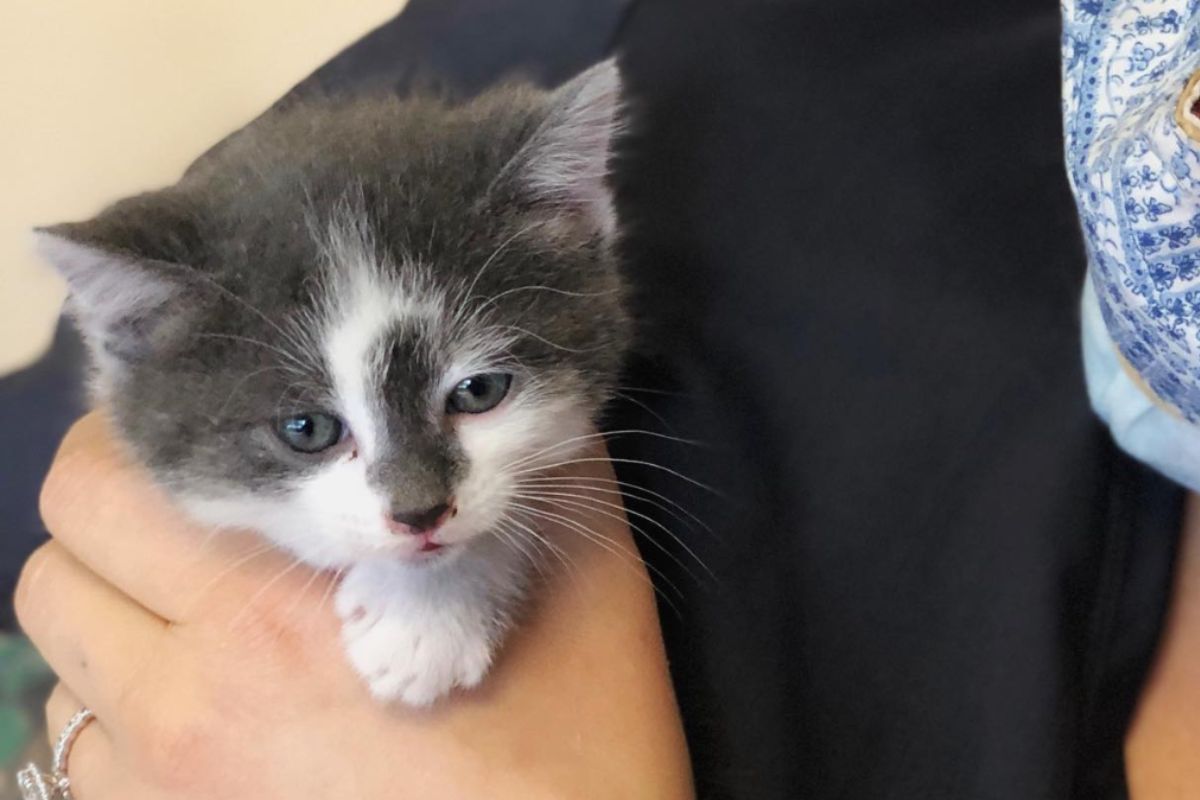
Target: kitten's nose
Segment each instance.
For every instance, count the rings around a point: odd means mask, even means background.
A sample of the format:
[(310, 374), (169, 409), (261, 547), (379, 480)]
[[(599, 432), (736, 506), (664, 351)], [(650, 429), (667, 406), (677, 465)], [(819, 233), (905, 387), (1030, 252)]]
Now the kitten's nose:
[(393, 511), (391, 515), (390, 526), (394, 533), (422, 534), (440, 527), (453, 512), (451, 505), (447, 503), (441, 503), (435, 506), (421, 510), (413, 510)]

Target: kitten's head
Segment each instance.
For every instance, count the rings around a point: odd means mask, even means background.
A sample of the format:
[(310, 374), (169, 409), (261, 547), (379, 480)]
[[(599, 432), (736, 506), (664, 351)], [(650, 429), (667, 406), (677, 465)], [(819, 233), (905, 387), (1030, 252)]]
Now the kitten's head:
[(212, 524), (254, 527), (313, 565), (334, 567), (373, 557), (423, 558), (439, 544), (451, 551), (480, 536), (511, 533), (523, 478), (577, 455), (616, 379), (630, 330), (613, 253), (615, 226), (606, 173), (618, 117), (619, 80), (615, 65), (606, 61), (553, 93), (510, 85), (459, 107), (428, 99), (378, 99), (295, 107), (264, 117), (207, 155), (174, 187), (121, 201), (92, 220), (42, 230), (40, 248), (70, 282), (70, 309), (94, 352), (94, 389), (141, 460), (196, 516)]

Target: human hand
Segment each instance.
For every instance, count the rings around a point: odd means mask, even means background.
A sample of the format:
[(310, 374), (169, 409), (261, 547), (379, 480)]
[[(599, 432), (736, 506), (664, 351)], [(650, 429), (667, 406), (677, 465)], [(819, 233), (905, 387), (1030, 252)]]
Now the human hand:
[[(584, 523), (612, 540), (616, 553), (561, 535), (572, 569), (557, 571), (481, 688), (423, 711), (379, 705), (346, 663), (329, 600), (333, 581), (264, 548), (253, 535), (208, 535), (182, 519), (148, 478), (120, 452), (100, 414), (78, 422), (64, 441), (43, 493), (43, 515), (54, 538), (29, 559), (15, 600), (22, 625), (61, 679), (46, 708), (52, 735), (83, 705), (98, 718), (83, 730), (71, 753), (70, 774), (75, 800), (382, 798), (690, 798), (690, 770), (666, 666), (650, 587), (625, 526), (599, 512)], [(579, 476), (612, 477), (603, 459), (577, 465)]]

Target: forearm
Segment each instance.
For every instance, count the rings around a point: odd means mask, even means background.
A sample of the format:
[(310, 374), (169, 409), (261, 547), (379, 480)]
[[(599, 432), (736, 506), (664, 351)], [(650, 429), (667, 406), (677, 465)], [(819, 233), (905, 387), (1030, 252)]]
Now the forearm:
[(1158, 656), (1127, 739), (1125, 751), (1131, 796), (1137, 800), (1162, 800), (1200, 796), (1200, 728), (1195, 721), (1200, 718), (1200, 622), (1200, 497), (1194, 494), (1189, 497), (1176, 571), (1174, 596), (1167, 625), (1163, 632)]
[[(461, 730), (478, 731), (494, 765), (511, 765), (516, 779), (507, 797), (687, 798), (692, 796), (689, 762), (665, 659), (652, 590), (641, 564), (582, 543), (572, 548), (573, 573), (560, 575), (552, 596), (542, 603), (531, 628), (517, 636), (494, 680), (477, 699), (461, 703), (451, 712)], [(634, 552), (627, 529), (610, 533), (622, 551)], [(502, 713), (512, 722), (508, 727), (489, 723), (501, 709), (521, 709), (519, 714)]]

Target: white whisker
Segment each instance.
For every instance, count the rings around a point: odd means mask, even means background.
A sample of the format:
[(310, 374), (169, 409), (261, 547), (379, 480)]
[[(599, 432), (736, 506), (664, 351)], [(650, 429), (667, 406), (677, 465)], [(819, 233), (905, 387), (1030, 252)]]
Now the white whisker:
[(244, 618), (253, 611), (256, 602), (277, 583), (298, 567), (302, 566), (304, 562), (297, 558), (293, 558), (289, 564), (278, 572), (274, 577), (262, 585), (244, 604), (242, 610), (228, 623), (228, 630), (235, 630)]
[(666, 440), (692, 446), (703, 447), (701, 442), (667, 434), (639, 429), (624, 429), (612, 431), (603, 431), (580, 435), (561, 440), (541, 449), (518, 458), (506, 465), (506, 469), (526, 464), (544, 455), (572, 444), (599, 439), (605, 440), (628, 435), (643, 435), (648, 437)]
[[(716, 575), (681, 537), (666, 527), (663, 523), (644, 513), (628, 508), (621, 504), (599, 499), (586, 494), (580, 494), (560, 492), (541, 492), (537, 494), (520, 494), (514, 495), (526, 499), (540, 500), (546, 498), (545, 502), (561, 502), (585, 509), (594, 510), (618, 521), (633, 525), (626, 517), (631, 516), (645, 521), (660, 529), (681, 547), (711, 578), (716, 579)], [(647, 532), (641, 531), (648, 540), (653, 542), (683, 568), (691, 574), (685, 565), (679, 562), (674, 555), (664, 548)], [(615, 510), (621, 514), (592, 507), (593, 505)]]
[[(544, 285), (527, 285), (507, 289), (489, 298), (475, 310), (472, 319), (477, 318), (484, 310), (493, 305), (503, 298), (524, 291), (544, 291), (563, 296), (578, 298), (591, 298), (607, 296), (618, 293), (619, 289), (611, 289), (600, 292), (575, 292)], [(472, 298), (467, 298), (468, 303)]]
[(481, 277), (498, 256), (504, 252), (514, 241), (544, 223), (539, 220), (526, 225), (521, 228), (500, 243), (485, 261), (470, 284), (463, 293), (464, 301), (461, 305), (465, 307)]
[(673, 428), (667, 420), (661, 415), (644, 402), (627, 394), (619, 388), (613, 391), (614, 396), (626, 402), (636, 405), (650, 415), (666, 429), (673, 432)]
[(595, 347), (587, 348), (572, 348), (552, 341), (540, 335), (519, 326), (509, 324), (494, 326), (494, 328), (500, 330), (511, 330), (542, 343), (550, 347), (566, 352), (577, 354), (583, 354), (597, 352), (606, 348), (607, 344), (599, 345)]
[(320, 601), (314, 613), (309, 616), (309, 623), (310, 627), (320, 615), (329, 601), (336, 587), (348, 568), (343, 567), (338, 569), (331, 575)]
[[(636, 570), (634, 563), (653, 573), (678, 596), (682, 598), (683, 594), (676, 584), (661, 570), (644, 560), (635, 549), (630, 552), (610, 538), (584, 525), (579, 521), (556, 513), (534, 508), (523, 504), (514, 503), (513, 507), (527, 514), (564, 525), (621, 560), (628, 567)], [(657, 590), (653, 583), (645, 573), (638, 573), (645, 580)], [(678, 608), (663, 594), (664, 599), (678, 612)]]
[(262, 347), (286, 360), (294, 367), (306, 374), (312, 370), (311, 365), (307, 365), (296, 356), (274, 345), (250, 337), (232, 334), (205, 332), (198, 332), (192, 335), (197, 338), (228, 340)]
[(719, 497), (724, 497), (721, 493), (715, 489), (666, 466), (643, 460), (606, 457), (583, 457), (540, 466), (535, 468), (527, 468), (510, 473), (514, 476), (544, 471), (560, 467), (578, 464), (599, 462), (610, 463), (617, 463), (649, 467), (666, 473)]
[[(564, 512), (573, 508), (583, 512), (598, 514), (625, 524), (640, 535), (674, 563), (694, 582), (701, 583), (700, 579), (677, 555), (636, 523), (619, 514), (585, 502), (561, 497), (549, 498), (538, 496), (520, 496), (524, 499), (535, 501), (558, 508)], [(688, 553), (711, 578), (715, 580), (716, 576), (698, 556), (676, 535), (659, 522), (645, 515), (639, 515), (665, 532)], [(596, 503), (604, 502), (592, 499)], [(623, 510), (621, 506), (615, 507)]]
[[(591, 476), (570, 476), (564, 477), (548, 476), (540, 478), (528, 478), (518, 481), (518, 488), (525, 487), (536, 490), (544, 488), (553, 489), (573, 489), (627, 496), (650, 505), (670, 514), (684, 524), (694, 523), (712, 536), (716, 535), (710, 526), (681, 504), (660, 493), (627, 481)], [(591, 484), (605, 484), (621, 488), (601, 488), (591, 485), (579, 485), (579, 480)]]
[(180, 616), (184, 618), (188, 617), (206, 593), (216, 586), (216, 584), (249, 562), (275, 549), (270, 543), (264, 543), (250, 549), (250, 551), (237, 559), (219, 572), (206, 582), (184, 606)]

